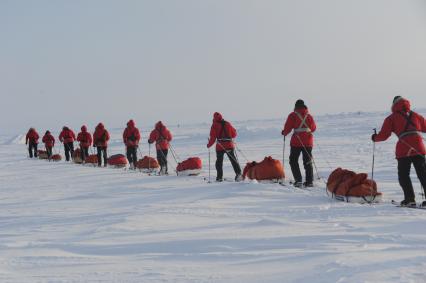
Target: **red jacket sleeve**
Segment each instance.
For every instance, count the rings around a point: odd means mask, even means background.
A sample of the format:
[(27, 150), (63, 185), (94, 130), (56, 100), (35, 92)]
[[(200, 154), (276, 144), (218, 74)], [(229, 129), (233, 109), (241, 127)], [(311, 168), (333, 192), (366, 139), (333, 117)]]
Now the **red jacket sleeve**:
[(28, 143), (29, 137), (29, 133), (26, 134), (26, 140), (25, 138), (26, 143)]
[(210, 135), (209, 140), (207, 146), (209, 148), (215, 143), (217, 136), (216, 137), (216, 132), (213, 124), (210, 131)]
[(123, 143), (125, 143), (126, 145), (127, 141), (127, 130), (128, 132), (127, 127), (123, 132), (123, 136), (122, 134), (123, 139)]
[(173, 138), (171, 133), (167, 128), (166, 133), (166, 138), (168, 142), (169, 140), (169, 143), (172, 139)]
[(294, 126), (294, 122), (293, 113), (290, 113), (285, 123), (283, 131), (283, 135), (286, 136), (293, 130)]
[(157, 130), (153, 129), (155, 130), (151, 131), (149, 138), (148, 143), (152, 144), (153, 143), (157, 140), (158, 137), (157, 136), (158, 132), (157, 134)]
[(419, 115), (420, 126), (421, 124), (421, 130), (422, 132), (426, 132), (426, 122), (425, 118), (421, 115), (419, 113), (418, 117)]
[(135, 134), (136, 132), (135, 136), (137, 144), (141, 139), (141, 135), (139, 129), (135, 129)]
[(391, 135), (393, 126), (392, 125), (392, 121), (390, 117), (387, 117), (384, 122), (380, 131), (375, 138), (375, 142), (379, 142), (387, 140)]
[(63, 142), (63, 136), (64, 134), (62, 130), (58, 138), (60, 142)]
[(108, 131), (106, 130), (105, 129), (106, 141), (109, 141), (110, 139), (110, 135)]

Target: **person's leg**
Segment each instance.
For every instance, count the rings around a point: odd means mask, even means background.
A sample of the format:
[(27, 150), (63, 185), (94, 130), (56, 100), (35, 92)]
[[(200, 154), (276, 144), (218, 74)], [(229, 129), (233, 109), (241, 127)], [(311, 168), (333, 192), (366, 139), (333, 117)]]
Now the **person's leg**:
[(215, 165), (217, 173), (217, 175), (216, 180), (222, 180), (223, 178), (223, 160), (225, 152), (226, 151), (216, 151), (216, 155), (217, 157)]
[(102, 148), (98, 146), (97, 148), (96, 146), (97, 150), (98, 166), (100, 167), (102, 163)]
[(168, 149), (164, 149), (163, 152), (164, 157), (163, 164), (165, 171), (164, 170), (165, 174), (168, 174), (168, 163), (167, 159), (168, 153)]
[(303, 148), (302, 153), (303, 157), (303, 161), (305, 172), (306, 185), (308, 185), (308, 186), (313, 184), (313, 167), (312, 152), (312, 148), (310, 147), (305, 147), (307, 148)]
[(28, 149), (29, 157), (32, 158), (33, 158), (32, 144), (30, 141), (28, 144)]
[(128, 160), (130, 167), (132, 164), (133, 159), (132, 161), (131, 147), (127, 146), (126, 149), (126, 156)]
[(289, 162), (294, 179), (295, 183), (301, 183), (302, 181), (302, 177), (298, 161), (302, 148), (296, 147), (291, 147), (290, 153)]
[(36, 159), (38, 156), (38, 144), (36, 143), (34, 143), (34, 155)]
[(102, 152), (103, 150), (104, 162), (104, 167), (107, 167), (107, 158), (108, 160), (107, 153), (107, 147), (103, 147)]
[(412, 160), (410, 157), (405, 157), (407, 158), (402, 158), (398, 159), (398, 175), (399, 183), (404, 193), (404, 200), (408, 202), (413, 202), (415, 201), (415, 197), (413, 188), (410, 176), (410, 172)]
[(71, 142), (70, 141), (69, 146), (71, 157), (74, 155), (74, 144), (75, 143)]
[(66, 161), (69, 161), (70, 159), (70, 151), (69, 147), (67, 143), (64, 143), (64, 149)]
[(46, 146), (46, 150), (49, 161), (50, 161), (52, 154), (52, 147)]
[(136, 168), (138, 158), (137, 160), (137, 147), (133, 147), (132, 153), (133, 157), (132, 155), (133, 163), (134, 167)]
[(238, 162), (237, 158), (235, 154), (235, 150), (233, 149), (227, 151), (227, 155), (230, 161), (236, 175), (236, 178), (240, 176), (241, 174), (241, 168)]
[(423, 188), (423, 192), (425, 195), (426, 198), (426, 165), (425, 156), (421, 155), (419, 155), (414, 157), (413, 158), (413, 164), (416, 171), (417, 176)]

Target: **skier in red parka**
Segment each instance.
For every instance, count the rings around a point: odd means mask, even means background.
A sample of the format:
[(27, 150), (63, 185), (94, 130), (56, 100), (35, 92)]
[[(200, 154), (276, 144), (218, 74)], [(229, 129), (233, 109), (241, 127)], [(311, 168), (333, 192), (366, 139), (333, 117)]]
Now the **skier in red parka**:
[(70, 155), (72, 158), (74, 151), (74, 142), (76, 138), (74, 133), (71, 129), (66, 126), (64, 126), (59, 136), (59, 141), (63, 143), (65, 152), (66, 161), (69, 161), (70, 159)]
[(133, 120), (129, 120), (127, 124), (127, 126), (123, 133), (123, 141), (126, 147), (126, 153), (130, 166), (131, 170), (136, 168), (137, 158), (137, 151), (139, 142), (141, 138), (140, 132), (138, 128), (135, 127), (135, 123)]
[(155, 126), (154, 130), (151, 131), (148, 142), (150, 144), (156, 142), (156, 147), (157, 159), (160, 165), (160, 175), (168, 175), (167, 155), (168, 155), (169, 144), (172, 139), (172, 135), (165, 125), (160, 121), (158, 121)]
[[(426, 122), (423, 116), (411, 110), (410, 102), (406, 99), (400, 96), (396, 96), (393, 100), (392, 109), (392, 114), (386, 118), (379, 133), (371, 135), (373, 142), (379, 142), (387, 140), (393, 132), (398, 137), (398, 141), (396, 145), (396, 158), (398, 162), (398, 176), (400, 185), (404, 193), (404, 199), (401, 203), (402, 206), (415, 206), (415, 196), (410, 176), (410, 172), (411, 164), (413, 164), (421, 184), (426, 194), (426, 165), (425, 158), (426, 150), (423, 141), (422, 133), (426, 132)], [(421, 204), (426, 207), (426, 200)]]
[[(295, 104), (294, 112), (290, 113), (285, 123), (282, 134), (285, 138), (292, 130), (293, 133), (290, 144), (291, 148), (289, 161), (294, 179), (296, 187), (304, 186), (309, 187), (313, 187), (313, 161), (312, 157), (313, 141), (313, 133), (316, 129), (316, 125), (314, 119), (309, 113), (308, 109), (303, 100), (299, 99)], [(302, 177), (298, 161), (301, 153), (303, 157), (303, 162), (305, 170), (305, 176), (306, 180), (304, 184), (302, 184)]]
[(30, 128), (26, 135), (26, 145), (28, 145), (29, 157), (33, 159), (33, 155), (36, 159), (38, 156), (37, 148), (38, 146), (39, 135), (37, 132), (34, 128)]
[(54, 146), (55, 142), (55, 138), (51, 134), (49, 130), (48, 129), (45, 133), (44, 137), (43, 135), (42, 141), (45, 145), (45, 146), (49, 161), (50, 161), (52, 154), (52, 150)]
[(93, 146), (97, 148), (98, 166), (102, 166), (102, 160), (101, 158), (103, 153), (104, 165), (106, 168), (107, 164), (107, 152), (108, 142), (110, 138), (108, 131), (107, 131), (102, 123), (99, 123), (96, 127), (93, 136)]
[(81, 128), (81, 132), (78, 134), (77, 139), (77, 140), (80, 144), (81, 158), (84, 164), (86, 158), (89, 154), (89, 148), (92, 144), (92, 138), (91, 134), (87, 131), (87, 128), (84, 124)]
[(240, 181), (242, 180), (241, 169), (235, 154), (235, 145), (233, 140), (238, 135), (235, 129), (230, 122), (224, 120), (221, 114), (216, 111), (213, 116), (213, 123), (211, 127), (210, 136), (207, 146), (209, 149), (216, 141), (216, 152), (217, 158), (215, 166), (217, 171), (216, 181), (220, 182), (223, 181), (223, 160), (225, 153), (228, 157), (232, 165), (236, 175), (235, 180)]

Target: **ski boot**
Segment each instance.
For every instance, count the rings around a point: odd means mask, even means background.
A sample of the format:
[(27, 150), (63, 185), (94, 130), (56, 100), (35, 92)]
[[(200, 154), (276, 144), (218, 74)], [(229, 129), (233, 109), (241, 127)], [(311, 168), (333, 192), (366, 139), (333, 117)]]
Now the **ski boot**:
[(237, 174), (235, 178), (236, 183), (237, 182), (241, 182), (243, 179), (241, 174)]
[(304, 182), (303, 185), (303, 187), (314, 187), (314, 184), (311, 182)]
[(303, 187), (303, 183), (301, 182), (295, 182), (294, 181), (293, 186), (297, 188), (302, 188)]
[(400, 202), (400, 206), (403, 207), (414, 207), (416, 206), (416, 202), (413, 200), (405, 200), (404, 198), (404, 200)]

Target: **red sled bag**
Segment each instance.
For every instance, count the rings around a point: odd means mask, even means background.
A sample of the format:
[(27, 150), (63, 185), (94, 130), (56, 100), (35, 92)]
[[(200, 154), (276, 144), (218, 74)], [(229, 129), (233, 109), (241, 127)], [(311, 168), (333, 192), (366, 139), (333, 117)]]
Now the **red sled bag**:
[(98, 163), (98, 159), (96, 154), (92, 154), (87, 157), (86, 158), (85, 163), (88, 164), (97, 165)]
[(62, 158), (60, 154), (53, 154), (51, 158), (52, 161), (57, 162), (62, 160)]
[(138, 160), (136, 164), (136, 168), (140, 169), (141, 171), (150, 172), (158, 170), (159, 166), (160, 167), (158, 162), (155, 158), (146, 156), (142, 157), (144, 158)]
[(37, 150), (38, 158), (41, 159), (48, 159), (47, 151), (43, 150)]
[(176, 170), (178, 176), (195, 176), (199, 175), (202, 171), (202, 162), (200, 158), (198, 157), (191, 157), (186, 160), (182, 162), (178, 163)]
[(341, 201), (357, 203), (376, 203), (382, 201), (383, 194), (377, 191), (377, 185), (374, 180), (368, 179), (368, 175), (364, 173), (360, 173), (358, 174), (352, 171), (340, 168), (336, 168), (330, 175), (328, 179), (327, 186), (327, 190), (331, 193), (331, 197)]
[(108, 165), (109, 165), (116, 168), (121, 168), (125, 167), (128, 163), (127, 158), (122, 154), (117, 154), (109, 157), (107, 161)]
[(269, 156), (264, 158), (264, 160), (259, 163), (255, 162), (247, 163), (243, 171), (243, 178), (245, 179), (246, 177), (252, 180), (262, 181), (267, 182), (279, 182), (283, 181), (285, 176), (284, 169), (280, 161), (276, 160)]
[(74, 163), (81, 164), (83, 162), (81, 156), (81, 152), (80, 148), (78, 148), (74, 150), (72, 158)]

